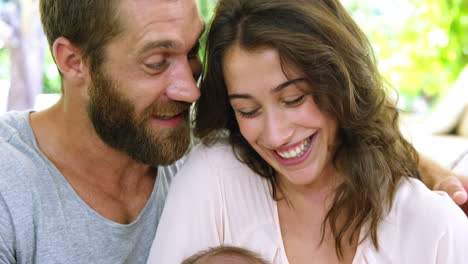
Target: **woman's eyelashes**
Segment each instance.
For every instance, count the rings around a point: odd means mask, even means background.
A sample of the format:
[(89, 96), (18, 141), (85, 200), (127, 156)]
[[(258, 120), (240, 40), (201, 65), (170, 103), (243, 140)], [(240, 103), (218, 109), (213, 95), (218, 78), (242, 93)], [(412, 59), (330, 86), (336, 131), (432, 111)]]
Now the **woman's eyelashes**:
[[(261, 107), (249, 107), (237, 108), (233, 107), (238, 115), (244, 118), (251, 118), (255, 117), (260, 113), (261, 109)], [(305, 98), (306, 95), (299, 95), (301, 96), (289, 97), (281, 100), (281, 101), (285, 106), (290, 107), (295, 107), (300, 105), (304, 102)]]
[(241, 110), (236, 110), (237, 113), (242, 117), (247, 118), (251, 118), (256, 116), (259, 110), (259, 108), (249, 111)]
[(284, 100), (283, 101), (285, 105), (290, 106), (295, 106), (299, 105), (304, 101), (305, 95), (300, 95), (302, 96), (295, 97), (294, 99)]

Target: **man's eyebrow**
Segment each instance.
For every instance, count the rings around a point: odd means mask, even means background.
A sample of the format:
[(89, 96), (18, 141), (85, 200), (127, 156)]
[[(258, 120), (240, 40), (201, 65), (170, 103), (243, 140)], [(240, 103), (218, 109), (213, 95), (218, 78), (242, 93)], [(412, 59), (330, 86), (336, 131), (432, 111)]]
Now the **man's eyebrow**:
[[(145, 53), (150, 50), (155, 49), (165, 48), (166, 49), (176, 48), (180, 48), (180, 44), (172, 40), (161, 40), (159, 41), (154, 41), (150, 42), (145, 45), (139, 50), (139, 54)], [(196, 45), (195, 43), (194, 48), (198, 48), (199, 46), (199, 41), (203, 34), (204, 34), (206, 27), (205, 23), (203, 23), (201, 32), (198, 34)]]
[(290, 85), (295, 83), (297, 82), (301, 82), (306, 81), (306, 79), (301, 77), (302, 78), (298, 78), (290, 80), (289, 80), (279, 85), (271, 90), (271, 93), (276, 93), (282, 90)]
[(150, 42), (145, 45), (140, 49), (139, 53), (141, 54), (153, 49), (157, 49), (164, 48), (168, 49), (171, 48), (176, 48), (181, 45), (176, 44), (174, 41), (170, 40), (162, 40), (160, 41), (156, 41)]

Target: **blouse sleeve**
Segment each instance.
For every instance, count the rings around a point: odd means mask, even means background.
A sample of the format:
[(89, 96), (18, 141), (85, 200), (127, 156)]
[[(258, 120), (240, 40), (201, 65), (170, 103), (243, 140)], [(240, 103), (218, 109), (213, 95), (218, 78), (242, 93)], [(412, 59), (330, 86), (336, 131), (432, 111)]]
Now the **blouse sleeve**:
[(447, 208), (441, 212), (445, 217), (447, 225), (446, 231), (442, 234), (438, 244), (436, 259), (436, 264), (457, 263), (468, 263), (468, 221), (466, 215), (450, 200), (450, 207), (454, 208)]
[(222, 244), (223, 238), (222, 199), (219, 187), (221, 164), (206, 153), (207, 147), (199, 146), (193, 150), (186, 162), (175, 178), (170, 188), (163, 213), (158, 228), (155, 239), (152, 245), (148, 260), (148, 264), (179, 264), (186, 258), (202, 250)]

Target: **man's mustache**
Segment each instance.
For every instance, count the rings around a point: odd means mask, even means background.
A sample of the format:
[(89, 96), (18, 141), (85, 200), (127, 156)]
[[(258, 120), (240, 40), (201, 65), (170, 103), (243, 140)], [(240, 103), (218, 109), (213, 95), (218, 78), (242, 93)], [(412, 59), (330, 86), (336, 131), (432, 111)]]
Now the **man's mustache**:
[(144, 111), (143, 115), (146, 117), (156, 116), (161, 117), (169, 117), (181, 114), (187, 112), (192, 104), (192, 103), (183, 102), (179, 101), (167, 101), (169, 102), (159, 103), (155, 103), (150, 106)]

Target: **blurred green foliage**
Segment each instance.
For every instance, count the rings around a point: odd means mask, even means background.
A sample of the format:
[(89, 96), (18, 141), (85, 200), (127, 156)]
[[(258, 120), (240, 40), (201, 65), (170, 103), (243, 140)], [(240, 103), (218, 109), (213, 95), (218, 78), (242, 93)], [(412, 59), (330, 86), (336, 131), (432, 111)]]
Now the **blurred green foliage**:
[[(206, 28), (208, 29), (212, 16), (213, 16), (217, 0), (197, 0), (201, 14), (205, 23)], [(205, 32), (202, 36), (200, 40), (200, 44), (201, 44), (199, 52), (199, 55), (202, 61), (203, 62), (205, 54), (205, 49), (206, 37), (207, 29)]]
[(61, 85), (60, 76), (50, 51), (48, 47), (47, 47), (44, 58), (43, 75), (43, 86), (44, 88), (43, 93), (61, 93)]
[(0, 48), (0, 79), (4, 79), (8, 78), (10, 72), (9, 69), (9, 57), (6, 49), (4, 48)]
[(199, 5), (200, 11), (201, 14), (204, 20), (208, 23), (211, 18), (213, 14), (214, 9), (216, 4), (216, 0), (197, 0)]
[(389, 82), (393, 86), (399, 90), (403, 100), (402, 107), (409, 110), (414, 110), (414, 100), (423, 100), (429, 105), (434, 105), (451, 87), (463, 68), (468, 62), (468, 0), (402, 0), (384, 1), (362, 0), (342, 0), (345, 5), (359, 24), (368, 35), (375, 49), (379, 62), (379, 67), (383, 75)]

